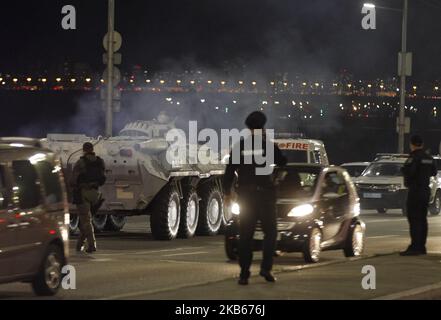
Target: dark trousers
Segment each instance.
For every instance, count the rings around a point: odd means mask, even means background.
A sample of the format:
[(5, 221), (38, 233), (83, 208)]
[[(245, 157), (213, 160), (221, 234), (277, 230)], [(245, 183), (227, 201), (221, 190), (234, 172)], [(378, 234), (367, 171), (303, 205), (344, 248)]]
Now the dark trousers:
[(409, 224), (410, 230), (411, 242), (410, 249), (417, 250), (425, 250), (427, 236), (428, 234), (428, 228), (427, 215), (430, 195), (430, 191), (426, 190), (422, 191), (416, 190), (409, 190), (407, 201), (407, 216)]
[(241, 207), (239, 233), (239, 262), (241, 269), (241, 277), (249, 277), (249, 272), (253, 257), (253, 238), (257, 222), (260, 221), (264, 235), (263, 246), (263, 259), (261, 265), (261, 270), (266, 271), (272, 271), (273, 259), (276, 248), (277, 232), (277, 226), (275, 202), (275, 196), (272, 190), (247, 189), (238, 190), (240, 209)]

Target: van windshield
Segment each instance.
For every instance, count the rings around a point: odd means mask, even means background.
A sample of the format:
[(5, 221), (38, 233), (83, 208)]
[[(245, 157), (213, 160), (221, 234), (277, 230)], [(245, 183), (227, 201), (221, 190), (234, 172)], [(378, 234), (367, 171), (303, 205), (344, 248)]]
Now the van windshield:
[(296, 150), (282, 150), (283, 155), (287, 158), (287, 162), (290, 163), (308, 163), (307, 152), (308, 151)]

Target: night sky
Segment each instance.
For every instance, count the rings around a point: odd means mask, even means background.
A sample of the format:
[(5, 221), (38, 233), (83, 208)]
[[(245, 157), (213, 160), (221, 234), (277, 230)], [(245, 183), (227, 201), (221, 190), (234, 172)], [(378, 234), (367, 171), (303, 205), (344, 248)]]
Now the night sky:
[[(397, 67), (397, 53), (400, 49), (401, 37), (401, 16), (399, 12), (377, 10), (377, 30), (366, 31), (361, 29), (361, 0), (163, 0), (159, 1), (131, 0), (116, 0), (116, 29), (122, 33), (124, 40), (122, 51), (125, 70), (138, 63), (152, 71), (194, 68), (200, 67), (221, 70), (245, 66), (247, 71), (273, 74), (283, 71), (317, 74), (332, 74), (346, 67), (359, 78), (372, 78), (395, 75)], [(0, 73), (27, 72), (41, 71), (66, 61), (87, 63), (97, 72), (102, 70), (102, 38), (106, 30), (107, 0), (41, 0), (37, 1), (2, 1), (0, 13)], [(414, 79), (439, 79), (441, 68), (441, 0), (410, 0), (408, 50), (414, 52)], [(77, 30), (64, 31), (61, 27), (61, 8), (69, 3), (77, 8)], [(376, 0), (377, 5), (399, 8), (402, 4), (402, 0)]]

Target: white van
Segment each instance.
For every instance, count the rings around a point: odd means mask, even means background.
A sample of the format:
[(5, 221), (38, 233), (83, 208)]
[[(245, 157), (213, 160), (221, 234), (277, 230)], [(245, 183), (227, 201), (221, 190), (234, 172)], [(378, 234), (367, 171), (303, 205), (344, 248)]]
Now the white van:
[(274, 141), (285, 156), (287, 157), (288, 163), (313, 163), (325, 165), (329, 165), (329, 162), (325, 147), (323, 142), (319, 140), (300, 138), (290, 138), (288, 134), (278, 134), (274, 140)]

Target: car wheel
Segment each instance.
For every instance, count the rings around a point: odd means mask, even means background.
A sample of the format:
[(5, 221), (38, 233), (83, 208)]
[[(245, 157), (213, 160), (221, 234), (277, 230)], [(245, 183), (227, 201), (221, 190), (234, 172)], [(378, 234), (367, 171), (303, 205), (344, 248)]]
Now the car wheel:
[(305, 261), (309, 263), (314, 263), (318, 262), (320, 258), (322, 234), (319, 228), (315, 227), (311, 230), (309, 237), (307, 241), (305, 241), (303, 249), (303, 256)]
[(190, 238), (194, 236), (197, 228), (199, 217), (199, 198), (194, 188), (189, 188), (184, 191), (184, 195), (181, 201), (181, 212), (179, 232), (179, 237), (184, 238)]
[(41, 296), (51, 296), (56, 294), (61, 284), (62, 278), (62, 268), (65, 262), (65, 258), (62, 249), (57, 245), (51, 244), (48, 249), (43, 260), (43, 262), (38, 273), (35, 277), (32, 282), (32, 287), (35, 294)]
[(103, 214), (95, 214), (97, 215), (93, 215), (92, 220), (95, 232), (102, 232), (105, 230), (107, 219), (107, 215)]
[(433, 215), (439, 215), (441, 211), (441, 192), (438, 190), (435, 195), (435, 196), (434, 200), (429, 209), (432, 216)]
[(365, 239), (364, 231), (361, 225), (360, 224), (356, 224), (353, 228), (351, 228), (347, 236), (347, 237), (344, 249), (344, 253), (346, 257), (353, 257), (360, 256), (363, 252), (364, 251)]
[(221, 227), (224, 217), (222, 194), (218, 187), (211, 185), (200, 190), (200, 194), (201, 198), (200, 205), (200, 211), (199, 222), (197, 230), (197, 233), (201, 235), (216, 235), (219, 231)]
[(387, 209), (385, 208), (378, 208), (377, 211), (379, 214), (386, 214), (387, 213)]
[(173, 186), (166, 186), (156, 198), (153, 203), (150, 221), (151, 231), (154, 239), (161, 240), (171, 240), (176, 238), (178, 234), (180, 222), (180, 198), (177, 189)]
[(128, 217), (120, 215), (115, 215), (109, 214), (111, 215), (107, 215), (107, 219), (105, 229), (107, 231), (118, 231), (122, 230), (126, 223)]
[(79, 216), (75, 214), (70, 214), (69, 231), (71, 235), (73, 235), (77, 233), (79, 229)]

